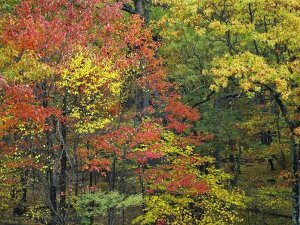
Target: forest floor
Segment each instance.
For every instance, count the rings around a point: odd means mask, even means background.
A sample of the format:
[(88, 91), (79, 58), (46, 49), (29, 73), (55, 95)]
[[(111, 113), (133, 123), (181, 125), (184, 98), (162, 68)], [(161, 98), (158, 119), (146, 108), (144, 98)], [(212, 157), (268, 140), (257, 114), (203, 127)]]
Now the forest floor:
[(241, 165), (241, 173), (238, 179), (238, 186), (240, 189), (245, 191), (246, 195), (252, 198), (249, 202), (246, 210), (240, 211), (240, 215), (243, 219), (242, 225), (288, 225), (292, 224), (291, 211), (292, 207), (290, 198), (291, 198), (290, 188), (285, 186), (284, 180), (280, 179), (281, 176), (278, 164), (274, 171), (270, 169), (270, 166), (266, 160), (265, 162), (254, 162)]

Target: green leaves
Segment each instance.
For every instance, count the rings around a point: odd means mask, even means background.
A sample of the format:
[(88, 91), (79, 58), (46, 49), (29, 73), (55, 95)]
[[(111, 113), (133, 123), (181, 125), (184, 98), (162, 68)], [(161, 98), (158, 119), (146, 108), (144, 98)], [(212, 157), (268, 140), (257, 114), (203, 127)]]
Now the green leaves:
[(110, 208), (113, 208), (117, 210), (117, 213), (121, 213), (123, 209), (128, 208), (134, 206), (140, 206), (142, 203), (142, 195), (140, 194), (127, 196), (116, 191), (105, 192), (98, 190), (93, 192), (88, 192), (79, 196), (79, 197), (75, 199), (76, 203), (75, 204), (75, 208), (79, 216), (83, 218), (83, 223), (84, 225), (86, 220), (92, 216), (106, 216)]

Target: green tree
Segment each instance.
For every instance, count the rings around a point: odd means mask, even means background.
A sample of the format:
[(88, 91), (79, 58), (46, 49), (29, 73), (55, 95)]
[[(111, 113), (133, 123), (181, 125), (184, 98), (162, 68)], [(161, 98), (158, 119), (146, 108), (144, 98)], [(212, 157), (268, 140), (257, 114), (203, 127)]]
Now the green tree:
[[(156, 1), (170, 5), (170, 16), (163, 17), (162, 21), (175, 26), (183, 23), (188, 30), (192, 30), (199, 35), (199, 44), (206, 52), (202, 51), (201, 60), (206, 53), (205, 65), (200, 70), (202, 75), (208, 77), (213, 80), (209, 88), (215, 92), (222, 92), (234, 87), (253, 98), (257, 93), (261, 93), (275, 101), (280, 112), (290, 130), (290, 137), (292, 157), (292, 172), (294, 181), (292, 186), (293, 194), (293, 218), (294, 224), (299, 224), (299, 181), (298, 177), (299, 127), (300, 123), (298, 117), (300, 108), (299, 103), (299, 29), (300, 25), (299, 10), (300, 3), (296, 1), (240, 1), (234, 0), (226, 1), (216, 0), (218, 1), (206, 0), (200, 2), (192, 0), (188, 1)], [(181, 30), (179, 30), (174, 36), (180, 34)]]

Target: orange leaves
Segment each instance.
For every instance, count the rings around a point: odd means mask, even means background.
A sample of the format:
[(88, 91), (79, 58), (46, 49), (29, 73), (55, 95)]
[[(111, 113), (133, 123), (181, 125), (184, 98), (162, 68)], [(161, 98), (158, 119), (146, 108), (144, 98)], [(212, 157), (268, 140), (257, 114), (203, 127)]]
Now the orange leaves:
[(174, 95), (170, 97), (167, 100), (165, 111), (170, 114), (174, 117), (180, 119), (186, 119), (189, 121), (193, 122), (199, 120), (199, 115), (197, 109), (192, 108), (184, 104), (180, 101), (180, 97), (178, 95)]
[(185, 188), (187, 193), (191, 194), (189, 195), (194, 195), (201, 194), (207, 191), (208, 190), (208, 186), (203, 182), (197, 181), (197, 179), (195, 175), (191, 174), (186, 174), (184, 175), (179, 177), (174, 181), (169, 183), (166, 188), (169, 192), (173, 192), (174, 193), (179, 192), (180, 189)]
[(106, 174), (102, 172), (106, 172), (110, 171), (111, 160), (105, 158), (97, 157), (97, 151), (96, 151), (92, 149), (82, 148), (78, 148), (76, 151), (78, 158), (82, 159), (83, 165), (82, 170), (95, 171), (100, 173), (103, 175), (105, 175)]
[(111, 170), (109, 166), (110, 166), (111, 162), (107, 159), (94, 159), (90, 160), (88, 165), (87, 168), (90, 171), (95, 171), (99, 172), (104, 171), (109, 172)]
[(17, 8), (17, 13), (16, 17), (11, 17), (7, 19), (7, 23), (2, 36), (2, 41), (5, 43), (12, 44), (18, 51), (33, 50), (40, 55), (52, 54), (75, 45), (87, 43), (91, 38), (90, 30), (93, 24), (92, 17), (94, 6), (98, 1), (92, 0), (81, 2), (76, 1), (72, 3), (70, 1), (62, 0), (55, 0), (51, 1), (43, 0), (39, 0), (37, 3), (29, 0), (24, 0)]
[(156, 142), (160, 140), (161, 138), (162, 128), (153, 123), (149, 122), (145, 122), (147, 123), (143, 123), (134, 136), (130, 145), (131, 146), (133, 147), (138, 145), (142, 143), (145, 144), (151, 144), (152, 142)]
[(3, 131), (18, 125), (29, 123), (34, 124), (40, 128), (46, 129), (45, 119), (51, 115), (55, 115), (59, 116), (59, 111), (51, 108), (44, 108), (35, 104), (35, 97), (32, 92), (30, 88), (23, 85), (8, 85), (2, 78), (0, 81), (2, 84), (0, 87), (0, 91), (3, 95), (2, 100), (0, 104), (0, 118), (2, 122), (0, 126)]
[(134, 154), (131, 154), (132, 158), (136, 159), (139, 164), (144, 165), (150, 161), (148, 160), (153, 160), (162, 158), (164, 155), (164, 154), (160, 152), (148, 151), (143, 151), (139, 152), (135, 152)]
[(190, 128), (191, 128), (191, 125), (190, 124), (186, 124), (178, 121), (179, 120), (176, 120), (171, 116), (166, 117), (168, 118), (169, 122), (167, 126), (168, 129), (174, 129), (176, 132), (181, 133)]
[(106, 151), (112, 154), (116, 154), (117, 156), (121, 156), (122, 154), (122, 149), (126, 143), (130, 140), (133, 134), (134, 130), (134, 128), (129, 126), (121, 126), (120, 128), (114, 131), (112, 131), (106, 134), (98, 136), (95, 141), (94, 144), (95, 148)]
[(180, 133), (188, 129), (192, 126), (189, 122), (194, 122), (198, 120), (199, 120), (199, 115), (197, 109), (192, 108), (184, 104), (180, 101), (180, 96), (176, 95), (172, 95), (172, 96), (167, 98), (166, 101), (166, 105), (165, 110), (168, 114), (167, 118), (169, 122), (167, 126), (168, 129), (173, 129), (177, 132)]
[(203, 159), (199, 156), (189, 157), (182, 156), (169, 165), (161, 165), (149, 170), (144, 173), (144, 177), (147, 181), (151, 183), (150, 188), (150, 192), (162, 190), (170, 193), (179, 194), (190, 195), (195, 196), (209, 191), (209, 187), (198, 175), (195, 168), (203, 163)]
[(6, 166), (10, 168), (20, 168), (27, 167), (41, 169), (42, 165), (38, 159), (34, 159), (30, 157), (31, 152), (29, 150), (34, 146), (38, 146), (36, 141), (41, 133), (49, 128), (45, 120), (52, 115), (55, 115), (58, 119), (60, 116), (60, 111), (50, 108), (45, 108), (37, 104), (36, 99), (30, 87), (23, 85), (7, 84), (4, 79), (0, 77), (0, 146), (2, 150), (3, 156), (8, 157), (9, 160), (6, 162)]

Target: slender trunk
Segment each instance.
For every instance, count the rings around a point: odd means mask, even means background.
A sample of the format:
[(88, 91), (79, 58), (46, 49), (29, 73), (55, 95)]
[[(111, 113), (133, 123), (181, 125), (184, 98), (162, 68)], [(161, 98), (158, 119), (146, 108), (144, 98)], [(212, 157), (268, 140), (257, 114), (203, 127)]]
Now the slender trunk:
[(285, 155), (283, 151), (283, 150), (280, 151), (281, 155), (281, 166), (284, 171), (286, 168), (286, 162)]
[(54, 185), (53, 173), (51, 169), (49, 167), (49, 179), (50, 187), (49, 194), (51, 209), (51, 217), (50, 224), (52, 225), (56, 225), (57, 223), (57, 218), (56, 214), (57, 210), (57, 189), (55, 183)]
[[(66, 182), (67, 174), (67, 152), (66, 146), (67, 130), (67, 126), (65, 122), (59, 122), (60, 126), (60, 137), (61, 135), (60, 146), (61, 153), (60, 164), (61, 168), (60, 169), (59, 183), (60, 201), (59, 205), (60, 213), (62, 219), (61, 223), (64, 225), (66, 220), (66, 190), (67, 180)], [(63, 101), (63, 117), (67, 116), (66, 115), (67, 107), (67, 96), (66, 89), (64, 94)]]
[(145, 186), (143, 178), (140, 174), (139, 177), (141, 187), (142, 199), (143, 199), (142, 204), (142, 208), (145, 213), (146, 206), (145, 201)]
[[(54, 172), (51, 167), (51, 160), (54, 160), (54, 156), (52, 151), (53, 143), (52, 136), (52, 132), (55, 132), (55, 127), (54, 125), (54, 129), (51, 133), (51, 131), (47, 130), (45, 134), (46, 136), (46, 143), (48, 156), (49, 158), (48, 163), (49, 165), (47, 175), (48, 175), (49, 183), (49, 200), (51, 216), (50, 219), (50, 225), (55, 225), (58, 223), (57, 210), (57, 188), (56, 183), (54, 179)], [(48, 108), (48, 104), (47, 82), (48, 81), (44, 80), (41, 85), (41, 90), (43, 90), (42, 97), (42, 104), (44, 108)], [(54, 120), (54, 118), (52, 122), (51, 118), (46, 118), (45, 124), (50, 125)]]
[(73, 145), (74, 155), (73, 159), (74, 161), (74, 167), (75, 183), (75, 190), (74, 192), (75, 196), (78, 196), (79, 180), (78, 160), (77, 155), (77, 148), (79, 140), (79, 135), (76, 135), (75, 139), (74, 140), (74, 147)]
[[(49, 188), (49, 192), (50, 208), (51, 214), (50, 225), (56, 225), (58, 220), (56, 213), (57, 213), (57, 188), (56, 183), (54, 179), (54, 173), (51, 167), (49, 166), (48, 170)], [(47, 141), (48, 150), (49, 158), (53, 158), (53, 155), (51, 151), (52, 149), (52, 144), (51, 133), (48, 131), (46, 131), (46, 135)], [(49, 123), (49, 119), (47, 119), (48, 121)], [(49, 164), (51, 163), (49, 162), (48, 162)]]
[(125, 225), (125, 209), (123, 206), (122, 211), (122, 225)]
[(110, 189), (113, 190), (115, 189), (116, 171), (116, 156), (114, 156), (112, 163), (112, 167), (109, 179), (110, 181)]
[[(66, 166), (67, 162), (66, 150), (65, 149), (62, 153), (61, 160), (60, 159), (61, 166), (59, 183), (60, 199), (60, 203), (59, 205), (61, 217), (65, 220), (66, 212), (65, 210), (66, 206), (66, 168), (67, 170)], [(64, 225), (64, 222), (63, 223)]]
[(237, 174), (241, 174), (241, 159), (242, 149), (242, 145), (240, 142), (239, 144), (237, 158), (237, 166), (236, 171), (237, 169)]
[(94, 186), (97, 186), (97, 173), (94, 173)]
[(236, 169), (235, 164), (235, 159), (234, 152), (235, 144), (234, 140), (230, 139), (229, 142), (229, 151), (230, 149), (229, 155), (230, 171), (233, 176), (234, 177), (230, 180), (230, 184), (233, 186), (237, 185), (236, 184), (236, 177), (235, 179), (236, 173), (235, 174)]
[[(120, 186), (122, 187), (120, 187), (122, 194), (126, 194), (126, 170), (127, 172), (126, 165), (126, 155), (127, 153), (126, 148), (123, 148), (122, 161), (121, 171)], [(122, 225), (125, 225), (125, 207), (122, 207)]]
[(298, 166), (299, 158), (299, 143), (296, 143), (295, 137), (293, 134), (291, 137), (291, 144), (292, 164), (292, 171), (293, 179), (294, 181), (292, 186), (293, 200), (293, 223), (294, 225), (298, 225), (300, 224), (299, 217), (299, 177), (298, 173), (299, 165)]
[[(286, 106), (280, 97), (281, 96), (277, 93), (271, 88), (267, 86), (266, 86), (268, 89), (272, 94), (283, 116), (289, 127), (291, 132), (289, 133), (291, 134), (290, 141), (290, 145), (292, 160), (292, 168), (293, 182), (292, 189), (293, 207), (292, 216), (294, 225), (299, 225), (299, 179), (298, 175), (299, 159), (299, 143), (296, 143), (296, 138), (294, 133), (295, 129), (296, 128), (300, 125), (299, 121), (290, 120), (288, 114), (289, 112)], [(295, 113), (294, 111), (294, 115), (299, 113), (300, 109), (299, 107)]]
[[(90, 202), (90, 203), (92, 210), (91, 208), (92, 213), (89, 218), (90, 220), (90, 225), (93, 225), (94, 221), (94, 215), (92, 214), (94, 214), (93, 210), (95, 209), (93, 209), (94, 205), (94, 201)], [(90, 180), (90, 187), (92, 186), (92, 182), (91, 184), (92, 179), (93, 178), (91, 178), (93, 174), (92, 173), (91, 171), (90, 173), (90, 177), (91, 175)]]
[(273, 171), (275, 171), (276, 170), (274, 164), (273, 160), (274, 159), (270, 158), (268, 160), (270, 166), (270, 170)]
[(89, 173), (89, 187), (92, 187), (93, 185), (93, 173), (91, 170)]
[(21, 172), (21, 179), (22, 191), (22, 195), (21, 202), (27, 202), (27, 179), (28, 171), (26, 168), (25, 170)]
[[(279, 114), (276, 118), (277, 135), (277, 138), (278, 144), (281, 144), (281, 133), (279, 123)], [(281, 148), (280, 152), (281, 156), (281, 167), (284, 171), (286, 168), (286, 161), (284, 152)]]
[(113, 225), (114, 223), (115, 211), (113, 207), (111, 207), (110, 209), (109, 207), (108, 214), (108, 225)]
[(214, 153), (213, 153), (215, 160), (215, 167), (218, 169), (222, 168), (221, 167), (221, 156), (220, 152), (221, 153), (223, 149), (223, 146), (222, 145), (218, 143), (215, 147)]
[[(111, 171), (109, 181), (110, 179), (110, 188), (112, 191), (115, 190), (116, 173), (116, 156), (114, 156), (112, 163), (112, 169)], [(114, 207), (110, 207), (108, 211), (108, 225), (113, 225), (114, 223), (115, 212), (115, 208)]]

